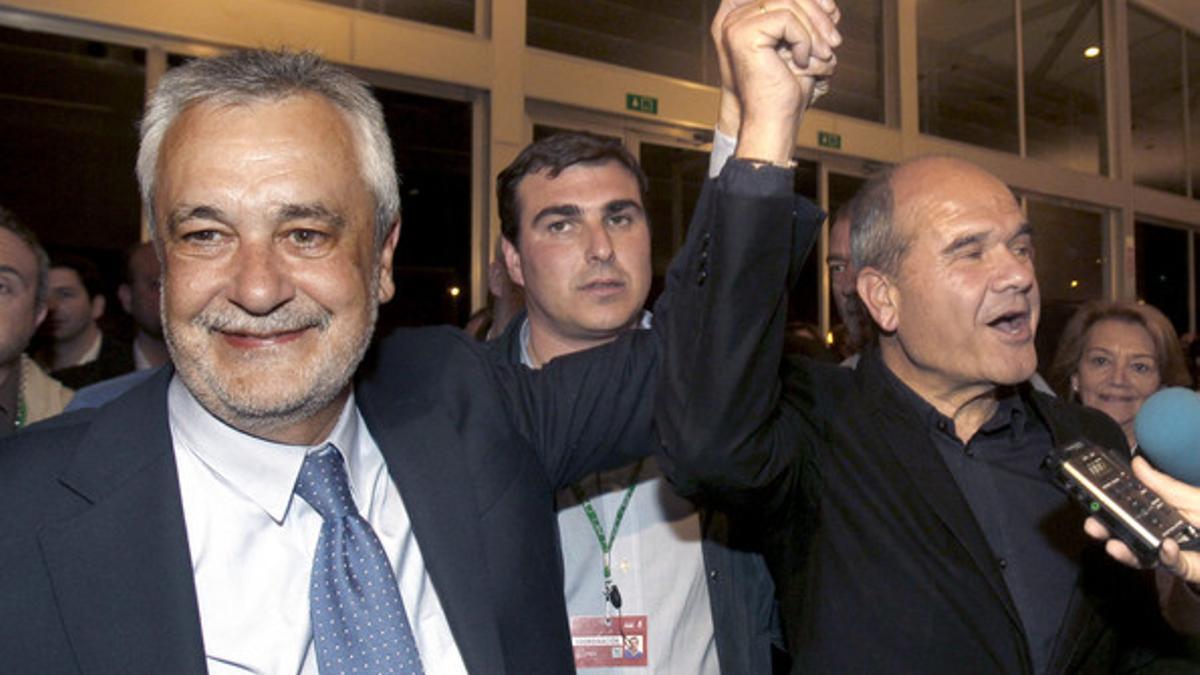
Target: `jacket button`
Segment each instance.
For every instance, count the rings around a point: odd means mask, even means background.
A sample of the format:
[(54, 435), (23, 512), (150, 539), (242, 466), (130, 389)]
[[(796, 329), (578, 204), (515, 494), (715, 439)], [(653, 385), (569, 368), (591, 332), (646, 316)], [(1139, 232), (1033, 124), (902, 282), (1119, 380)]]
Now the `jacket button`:
[(711, 581), (715, 582), (719, 579), (720, 573), (718, 569), (713, 569), (708, 571), (708, 576)]
[(705, 284), (708, 275), (707, 270), (701, 269), (697, 277), (697, 284), (701, 286)]

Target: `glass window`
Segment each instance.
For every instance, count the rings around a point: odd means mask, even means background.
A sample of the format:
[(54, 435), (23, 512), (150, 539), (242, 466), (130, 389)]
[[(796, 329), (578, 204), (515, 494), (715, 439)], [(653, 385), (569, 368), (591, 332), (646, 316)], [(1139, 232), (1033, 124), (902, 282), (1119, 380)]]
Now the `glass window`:
[[(788, 320), (808, 323), (814, 326), (819, 325), (819, 305), (821, 269), (824, 263), (816, 254), (814, 241), (814, 248), (806, 258), (796, 282), (789, 295), (789, 307)], [(817, 204), (818, 182), (818, 163), (801, 158), (794, 158), (798, 163), (795, 173), (794, 191)]]
[(649, 305), (662, 290), (670, 260), (682, 243), (707, 173), (709, 159), (708, 152), (643, 142), (640, 145), (640, 162), (649, 182), (644, 202), (651, 229), (653, 283)]
[(1103, 212), (1081, 209), (1032, 197), (1027, 200), (1027, 218), (1033, 226), (1035, 254), (1035, 270), (1039, 285), (1042, 309), (1035, 342), (1039, 359), (1044, 368), (1050, 364), (1063, 329), (1080, 304), (1085, 301), (1104, 297), (1105, 241), (1105, 218)]
[(448, 28), (470, 32), (474, 31), (475, 17), (475, 0), (315, 0), (328, 4), (436, 25)]
[(709, 35), (709, 24), (719, 4), (719, 0), (664, 0), (649, 3), (638, 0), (607, 0), (603, 2), (564, 2), (560, 0), (527, 0), (527, 42), (529, 46), (678, 78), (715, 85), (720, 81), (718, 66)]
[(401, 184), (402, 231), (395, 259), (396, 296), (380, 309), (380, 332), (401, 325), (464, 323), (470, 313), (471, 213), (472, 120), (470, 103), (377, 88), (373, 92), (381, 102), (392, 143)]
[(1091, 173), (1106, 173), (1104, 58), (1099, 0), (1085, 0), (1081, 2), (1048, 3), (1044, 8), (1030, 7), (1023, 15), (1024, 78), (1027, 156), (1051, 162), (1064, 167)]
[[(719, 5), (719, 0), (665, 0), (649, 3), (638, 0), (607, 0), (603, 2), (565, 2), (561, 0), (528, 0), (527, 43), (532, 47), (715, 86), (721, 81), (708, 27)], [(832, 92), (819, 103), (822, 109), (875, 121), (884, 121), (885, 46), (893, 43), (884, 39), (883, 0), (843, 0), (839, 3), (843, 17), (840, 29), (846, 41), (839, 50), (838, 75)]]
[(877, 122), (885, 122), (885, 85), (887, 69), (887, 49), (896, 42), (888, 31), (894, 31), (894, 25), (885, 25), (883, 14), (883, 0), (839, 0), (838, 5), (842, 13), (842, 19), (838, 27), (844, 41), (837, 51), (838, 62), (837, 73), (829, 94), (817, 104), (820, 109)]
[(108, 269), (107, 251), (119, 279), (121, 251), (140, 239), (141, 208), (134, 171), (138, 142), (137, 125), (142, 113), (145, 84), (145, 50), (100, 42), (0, 28), (0, 116), (0, 203), (10, 209), (50, 247), (67, 247), (101, 256), (101, 266)]
[(992, 0), (918, 0), (918, 49), (920, 117), (920, 129), (924, 133), (1013, 153), (1019, 153), (1014, 14), (1012, 3)]
[(1140, 221), (1136, 223), (1135, 236), (1137, 281), (1137, 291), (1139, 299), (1160, 309), (1172, 322), (1178, 332), (1182, 334), (1188, 331), (1189, 315), (1188, 289), (1189, 285), (1188, 266), (1188, 233), (1184, 230), (1161, 226)]
[(1130, 5), (1128, 13), (1129, 51), (1133, 149), (1132, 166), (1135, 183), (1179, 194), (1186, 194), (1183, 124), (1182, 75), (1182, 30)]

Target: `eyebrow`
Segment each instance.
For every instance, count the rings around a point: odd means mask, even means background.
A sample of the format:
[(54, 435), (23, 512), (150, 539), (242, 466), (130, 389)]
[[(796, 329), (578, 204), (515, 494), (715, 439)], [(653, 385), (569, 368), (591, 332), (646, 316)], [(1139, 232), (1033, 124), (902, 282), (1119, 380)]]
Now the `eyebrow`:
[[(942, 254), (952, 254), (970, 246), (983, 243), (988, 237), (988, 232), (977, 232), (964, 235), (955, 239), (943, 249)], [(1033, 225), (1029, 222), (1025, 220), (1008, 241), (1014, 240), (1023, 236), (1033, 236)]]
[(284, 223), (296, 220), (315, 220), (323, 222), (332, 227), (339, 229), (345, 229), (345, 220), (343, 216), (319, 202), (312, 203), (284, 204), (279, 210), (275, 218), (276, 223)]
[(168, 232), (174, 232), (181, 223), (191, 219), (210, 220), (226, 224), (228, 220), (224, 212), (217, 208), (209, 205), (194, 205), (184, 204), (172, 210), (168, 215), (167, 224)]
[(531, 222), (536, 223), (547, 217), (553, 216), (566, 217), (578, 217), (582, 213), (580, 208), (574, 204), (558, 204), (543, 208), (537, 213)]
[(640, 213), (644, 211), (642, 205), (635, 201), (630, 199), (622, 199), (609, 202), (605, 205), (604, 210), (607, 215), (618, 213), (628, 210), (633, 210)]
[(24, 275), (19, 270), (12, 266), (0, 264), (0, 275), (7, 275), (16, 277), (19, 281), (25, 282), (26, 280)]

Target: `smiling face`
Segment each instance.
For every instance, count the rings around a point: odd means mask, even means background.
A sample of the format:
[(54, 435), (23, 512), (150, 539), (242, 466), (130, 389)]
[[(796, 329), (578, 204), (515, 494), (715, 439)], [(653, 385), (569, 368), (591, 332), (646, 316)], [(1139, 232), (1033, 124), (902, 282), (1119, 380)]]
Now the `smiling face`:
[(651, 276), (650, 234), (637, 179), (621, 165), (612, 161), (599, 164), (575, 164), (551, 179), (545, 171), (525, 176), (517, 188), (520, 217), (519, 249), (505, 239), (503, 243), (508, 270), (514, 281), (523, 287), (532, 330), (559, 344), (573, 343), (580, 347), (610, 339), (634, 321), (648, 296)]
[(1080, 403), (1103, 411), (1120, 424), (1132, 442), (1132, 431), (1135, 418), (1145, 400), (1162, 386), (1160, 369), (1153, 339), (1147, 329), (1138, 323), (1116, 319), (1105, 319), (1095, 323), (1087, 333), (1082, 356), (1075, 373), (1071, 378), (1072, 390), (1078, 392)]
[(169, 129), (158, 164), (154, 207), (163, 261), (163, 325), (177, 373), (204, 407), (236, 429), (282, 442), (316, 442), (330, 428), (347, 396), (352, 375), (370, 339), (378, 303), (392, 297), (391, 265), (397, 227), (377, 255), (373, 232), (374, 202), (361, 175), (352, 129), (338, 109), (320, 97), (303, 95), (233, 107), (202, 103), (187, 109)]
[(917, 161), (897, 171), (892, 181), (896, 225), (910, 245), (899, 266), (898, 274), (865, 290), (860, 280), (860, 292), (873, 294), (871, 311), (882, 329), (895, 334), (884, 341), (884, 356), (892, 370), (927, 400), (977, 396), (1001, 384), (1014, 384), (1030, 378), (1037, 365), (1034, 336), (1041, 305), (1034, 275), (1032, 234), (1017, 204), (1004, 184), (971, 164), (942, 157)]

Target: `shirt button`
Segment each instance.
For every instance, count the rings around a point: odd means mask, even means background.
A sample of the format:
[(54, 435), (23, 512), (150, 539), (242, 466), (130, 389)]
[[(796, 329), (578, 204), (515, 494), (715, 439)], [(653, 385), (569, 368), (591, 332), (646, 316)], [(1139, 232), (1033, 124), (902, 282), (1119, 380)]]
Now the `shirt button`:
[(937, 429), (940, 431), (945, 432), (948, 427), (947, 423), (943, 420), (939, 420), (937, 423)]
[(969, 457), (974, 457), (976, 453), (973, 447), (967, 446), (964, 450), (966, 455)]
[(708, 571), (708, 576), (711, 581), (715, 582), (719, 579), (720, 573), (718, 569), (713, 569)]
[(997, 563), (1002, 570), (1006, 569), (1008, 564), (1006, 559), (1004, 558), (998, 558)]

